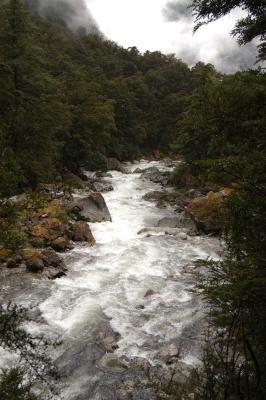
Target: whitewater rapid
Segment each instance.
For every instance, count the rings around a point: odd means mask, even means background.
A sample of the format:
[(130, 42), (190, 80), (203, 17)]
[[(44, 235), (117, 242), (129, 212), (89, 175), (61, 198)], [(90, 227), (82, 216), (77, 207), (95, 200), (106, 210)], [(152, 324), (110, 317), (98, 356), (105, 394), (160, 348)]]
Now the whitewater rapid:
[[(193, 286), (190, 278), (183, 275), (183, 267), (192, 265), (193, 261), (199, 258), (216, 257), (217, 240), (206, 237), (192, 237), (185, 241), (169, 236), (156, 236), (144, 237), (138, 234), (141, 228), (154, 226), (163, 216), (175, 216), (172, 209), (157, 209), (154, 204), (142, 199), (147, 192), (154, 190), (161, 190), (161, 186), (140, 178), (140, 174), (124, 174), (112, 171), (112, 183), (114, 191), (104, 194), (105, 199), (112, 217), (112, 222), (89, 224), (97, 243), (93, 248), (83, 245), (77, 247), (65, 258), (69, 268), (67, 276), (54, 282), (50, 295), (39, 307), (50, 328), (66, 338), (81, 340), (93, 335), (104, 316), (108, 318), (113, 329), (121, 335), (116, 353), (119, 356), (136, 357), (146, 357), (152, 362), (159, 361), (160, 347), (181, 336), (185, 329), (201, 319), (203, 312), (199, 300), (189, 291)], [(144, 161), (128, 167), (129, 172), (138, 167), (143, 168), (154, 165), (164, 170), (163, 165), (155, 162), (149, 163)], [(184, 355), (187, 363), (193, 362), (192, 350)], [(155, 294), (148, 297), (144, 297), (147, 290), (152, 290)]]
[[(29, 323), (28, 329), (35, 333), (40, 333), (52, 338), (56, 337), (62, 339), (64, 345), (57, 351), (59, 356), (79, 343), (94, 343), (99, 327), (104, 321), (108, 321), (114, 331), (120, 335), (115, 356), (130, 359), (137, 357), (146, 358), (152, 364), (163, 364), (165, 349), (173, 344), (183, 349), (182, 360), (189, 365), (197, 361), (199, 337), (204, 318), (204, 305), (196, 295), (191, 292), (195, 283), (189, 274), (185, 273), (197, 258), (216, 258), (220, 248), (218, 239), (205, 236), (194, 236), (185, 241), (169, 235), (146, 236), (137, 234), (142, 228), (155, 226), (161, 218), (176, 215), (172, 208), (157, 208), (153, 202), (144, 201), (143, 196), (148, 192), (163, 189), (160, 185), (140, 178), (140, 174), (125, 174), (111, 170), (112, 178), (108, 178), (115, 189), (103, 195), (112, 216), (112, 222), (89, 223), (97, 244), (93, 248), (85, 244), (79, 245), (64, 256), (68, 269), (67, 276), (53, 281), (36, 281), (31, 291), (18, 296), (17, 302), (28, 307), (37, 307), (41, 314), (41, 321)], [(142, 161), (138, 163), (126, 165), (129, 173), (136, 168), (145, 168), (156, 165), (160, 170), (167, 170), (163, 163)], [(76, 378), (71, 381), (72, 388), (66, 395), (66, 399), (72, 399), (72, 391), (79, 393), (80, 387)], [(78, 371), (79, 379), (87, 380), (88, 371), (83, 375)], [(146, 291), (152, 291), (153, 295), (145, 297)]]

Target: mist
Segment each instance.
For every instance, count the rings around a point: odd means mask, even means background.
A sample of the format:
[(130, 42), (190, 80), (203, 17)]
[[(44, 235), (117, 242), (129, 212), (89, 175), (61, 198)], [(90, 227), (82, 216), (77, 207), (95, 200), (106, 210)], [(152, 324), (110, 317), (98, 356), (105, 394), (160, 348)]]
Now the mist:
[(81, 28), (85, 29), (89, 33), (96, 34), (100, 34), (100, 31), (96, 22), (88, 8), (85, 0), (25, 0), (25, 3), (33, 10), (37, 12), (41, 15), (45, 17), (53, 18), (58, 19), (64, 22), (71, 30), (76, 31)]

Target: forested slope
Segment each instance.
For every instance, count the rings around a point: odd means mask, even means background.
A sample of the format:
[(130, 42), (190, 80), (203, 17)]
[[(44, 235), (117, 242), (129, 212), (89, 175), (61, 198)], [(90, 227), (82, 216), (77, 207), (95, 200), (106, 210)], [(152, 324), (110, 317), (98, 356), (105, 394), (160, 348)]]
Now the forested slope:
[(136, 48), (124, 49), (98, 35), (87, 35), (84, 29), (74, 35), (60, 20), (42, 18), (26, 9), (21, 2), (15, 0), (1, 5), (0, 16), (1, 91), (0, 95), (1, 123), (1, 193), (11, 194), (25, 187), (36, 187), (39, 182), (53, 180), (57, 173), (63, 166), (77, 173), (79, 166), (84, 165), (91, 169), (105, 168), (107, 156), (125, 160), (129, 160), (155, 149), (167, 151), (176, 136), (176, 123), (183, 109), (186, 96), (195, 86), (195, 73), (191, 72), (186, 64), (171, 55), (167, 56), (159, 52), (146, 52), (143, 56)]

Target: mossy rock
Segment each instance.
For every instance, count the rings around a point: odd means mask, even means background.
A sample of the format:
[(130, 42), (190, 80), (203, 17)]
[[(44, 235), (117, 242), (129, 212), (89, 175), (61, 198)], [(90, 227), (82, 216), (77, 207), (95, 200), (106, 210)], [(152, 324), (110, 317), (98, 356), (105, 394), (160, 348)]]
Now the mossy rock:
[(38, 250), (31, 248), (27, 249), (23, 249), (20, 254), (23, 260), (27, 260), (33, 258), (42, 258), (42, 253)]
[(64, 252), (73, 248), (73, 246), (69, 240), (64, 237), (59, 237), (52, 241), (51, 246), (53, 249), (59, 252)]
[(209, 192), (207, 196), (203, 196), (195, 199), (191, 201), (187, 208), (187, 211), (194, 221), (199, 229), (206, 233), (219, 233), (221, 229), (221, 222), (220, 211), (221, 209), (223, 196), (222, 196), (221, 192), (213, 193), (215, 192)]
[(41, 251), (34, 249), (28, 248), (30, 249), (24, 249), (21, 251), (21, 255), (23, 262), (24, 260), (28, 271), (31, 272), (35, 273), (42, 272), (44, 268), (44, 264), (43, 257)]
[(113, 170), (117, 171), (124, 172), (124, 168), (119, 160), (118, 160), (114, 158), (108, 158), (107, 161), (107, 169), (109, 170)]
[(33, 237), (41, 238), (42, 239), (48, 242), (50, 242), (54, 240), (63, 235), (64, 235), (65, 229), (63, 222), (56, 218), (47, 218), (35, 225), (31, 228), (31, 233)]
[(12, 254), (12, 251), (11, 250), (4, 247), (1, 247), (0, 250), (0, 258), (5, 259), (5, 258), (9, 258)]
[(68, 214), (67, 213), (61, 204), (60, 205), (58, 201), (55, 201), (53, 200), (44, 208), (38, 213), (39, 217), (48, 218), (55, 218), (63, 222), (67, 222), (69, 218)]
[(72, 240), (76, 242), (87, 242), (90, 246), (94, 246), (96, 242), (94, 237), (93, 236), (89, 226), (86, 222), (80, 221), (73, 224), (69, 233)]
[(64, 170), (62, 174), (62, 176), (63, 184), (72, 188), (79, 189), (83, 189), (84, 187), (84, 183), (80, 177), (74, 174), (68, 170)]

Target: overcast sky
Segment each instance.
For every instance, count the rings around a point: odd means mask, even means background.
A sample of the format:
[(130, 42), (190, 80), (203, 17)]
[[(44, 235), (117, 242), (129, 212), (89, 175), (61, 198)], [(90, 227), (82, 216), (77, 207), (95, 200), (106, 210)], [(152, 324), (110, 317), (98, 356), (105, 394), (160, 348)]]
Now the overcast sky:
[(193, 35), (193, 22), (191, 11), (187, 11), (188, 0), (86, 0), (90, 11), (97, 22), (100, 29), (107, 37), (125, 47), (136, 46), (143, 52), (147, 50), (159, 50), (165, 53), (174, 53), (185, 61), (191, 66), (200, 60), (212, 63), (220, 70), (224, 72), (233, 72), (240, 69), (245, 69), (253, 66), (256, 58), (256, 50), (255, 45), (251, 44), (240, 48), (234, 39), (229, 36), (236, 20), (242, 14), (241, 10), (236, 10), (229, 15), (213, 23), (203, 27)]

